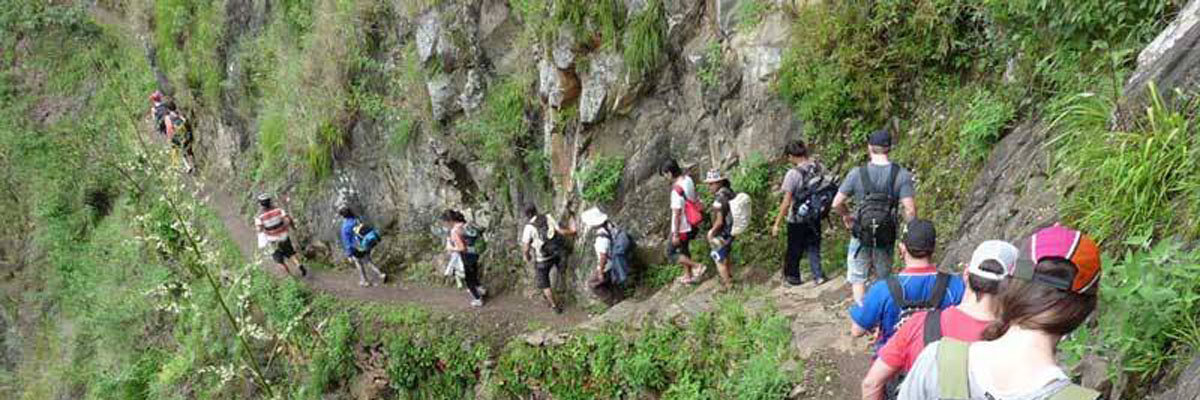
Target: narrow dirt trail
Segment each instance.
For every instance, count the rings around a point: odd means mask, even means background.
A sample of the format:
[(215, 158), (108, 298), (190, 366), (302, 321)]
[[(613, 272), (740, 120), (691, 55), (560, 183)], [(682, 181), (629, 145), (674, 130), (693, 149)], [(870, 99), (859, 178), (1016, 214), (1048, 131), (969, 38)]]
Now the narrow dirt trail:
[(472, 307), (468, 304), (468, 296), (465, 290), (411, 285), (393, 282), (393, 277), (389, 276), (389, 283), (377, 287), (365, 288), (358, 285), (357, 272), (349, 267), (335, 270), (310, 270), (307, 278), (289, 277), (271, 261), (262, 256), (263, 251), (257, 248), (257, 238), (249, 218), (239, 214), (234, 197), (221, 188), (214, 185), (207, 185), (199, 178), (188, 178), (189, 183), (199, 189), (199, 194), (220, 219), (244, 257), (255, 262), (279, 279), (298, 279), (311, 288), (342, 299), (402, 305), (406, 304), (419, 306), (435, 312), (447, 313), (483, 324), (486, 329), (501, 329), (510, 333), (528, 330), (530, 322), (557, 327), (573, 326), (587, 320), (588, 316), (580, 310), (568, 308), (562, 315), (555, 314), (539, 301), (529, 300), (511, 292), (488, 298), (485, 306), (480, 308)]

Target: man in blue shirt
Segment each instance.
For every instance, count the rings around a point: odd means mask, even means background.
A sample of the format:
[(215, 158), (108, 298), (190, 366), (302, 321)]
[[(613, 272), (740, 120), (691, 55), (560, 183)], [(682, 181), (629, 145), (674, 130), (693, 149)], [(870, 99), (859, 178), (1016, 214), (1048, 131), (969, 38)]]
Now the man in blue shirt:
[[(875, 349), (881, 348), (896, 331), (904, 313), (904, 307), (897, 302), (898, 298), (909, 304), (908, 310), (936, 308), (941, 309), (960, 303), (965, 289), (962, 279), (952, 275), (939, 273), (932, 259), (936, 243), (936, 232), (933, 224), (925, 220), (915, 219), (908, 224), (898, 245), (906, 267), (897, 275), (874, 283), (865, 294), (862, 306), (853, 305), (850, 309), (852, 335), (858, 337), (879, 329)], [(922, 304), (940, 298), (939, 304)], [(942, 284), (938, 286), (939, 275), (944, 275)], [(935, 288), (939, 286), (944, 287), (940, 294)]]
[(347, 206), (340, 207), (338, 212), (343, 218), (343, 222), (340, 233), (341, 239), (345, 253), (348, 259), (356, 266), (360, 276), (360, 280), (359, 285), (365, 287), (376, 285), (368, 279), (366, 275), (366, 269), (368, 268), (374, 272), (379, 278), (379, 283), (385, 282), (387, 276), (379, 270), (371, 260), (369, 251), (363, 251), (359, 249), (359, 237), (354, 230), (359, 223), (359, 220), (355, 213)]

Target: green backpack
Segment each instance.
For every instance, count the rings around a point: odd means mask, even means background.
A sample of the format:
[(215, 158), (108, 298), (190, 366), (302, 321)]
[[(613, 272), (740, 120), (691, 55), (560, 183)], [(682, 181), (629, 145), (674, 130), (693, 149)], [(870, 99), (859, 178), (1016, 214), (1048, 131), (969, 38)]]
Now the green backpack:
[[(938, 374), (938, 391), (940, 400), (967, 400), (971, 398), (970, 394), (968, 372), (968, 343), (950, 338), (942, 338), (940, 342), (937, 356)], [(1070, 384), (1050, 397), (1049, 400), (1097, 400), (1100, 396), (1100, 392), (1074, 384)]]

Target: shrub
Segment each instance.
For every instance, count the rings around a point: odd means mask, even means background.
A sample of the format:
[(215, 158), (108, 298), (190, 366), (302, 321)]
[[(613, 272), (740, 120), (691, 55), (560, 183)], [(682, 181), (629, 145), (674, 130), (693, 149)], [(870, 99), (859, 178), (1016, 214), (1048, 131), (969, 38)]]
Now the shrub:
[(771, 10), (771, 4), (762, 0), (744, 0), (739, 3), (735, 12), (738, 26), (743, 29), (748, 30), (756, 28), (763, 19)]
[(625, 158), (617, 156), (601, 156), (590, 165), (579, 172), (579, 183), (583, 199), (591, 203), (606, 203), (615, 200), (625, 165)]
[(354, 371), (354, 356), (352, 348), (354, 341), (354, 332), (349, 313), (344, 311), (332, 316), (323, 334), (322, 346), (314, 352), (310, 370), (311, 375), (309, 385), (314, 393), (322, 393), (349, 378)]
[(756, 199), (760, 201), (764, 200), (770, 193), (770, 181), (772, 173), (772, 169), (767, 159), (760, 154), (754, 153), (749, 156), (739, 164), (730, 178), (732, 189), (736, 192), (744, 192)]
[(705, 87), (715, 87), (720, 85), (723, 62), (722, 48), (720, 42), (713, 40), (707, 44), (702, 54), (700, 67), (697, 73), (697, 77)]
[(632, 77), (644, 77), (650, 74), (665, 62), (666, 58), (665, 38), (666, 24), (665, 17), (661, 0), (648, 0), (644, 9), (633, 17), (626, 32), (624, 42), (623, 58), (627, 69)]
[(529, 124), (525, 117), (527, 102), (526, 90), (529, 82), (522, 77), (510, 77), (502, 81), (487, 93), (482, 108), (477, 116), (459, 124), (459, 129), (465, 132), (468, 144), (477, 149), (481, 159), (495, 166), (507, 167), (517, 160), (517, 149), (521, 148), (529, 133)]

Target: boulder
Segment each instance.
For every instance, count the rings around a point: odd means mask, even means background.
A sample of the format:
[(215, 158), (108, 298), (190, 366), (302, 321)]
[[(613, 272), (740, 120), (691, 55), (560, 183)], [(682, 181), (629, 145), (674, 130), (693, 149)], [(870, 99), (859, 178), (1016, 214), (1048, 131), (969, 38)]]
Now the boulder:
[(1196, 357), (1179, 377), (1175, 386), (1171, 389), (1157, 396), (1152, 398), (1156, 400), (1200, 400), (1200, 357)]
[(728, 35), (732, 33), (737, 20), (737, 9), (740, 2), (739, 0), (715, 0), (716, 6), (716, 16), (717, 22), (723, 34)]
[(436, 9), (432, 9), (418, 17), (418, 22), (415, 34), (416, 46), (419, 58), (422, 63), (427, 63), (435, 53), (438, 41), (441, 36), (441, 14)]
[(462, 90), (458, 98), (459, 107), (469, 115), (474, 111), (478, 109), (482, 103), (484, 96), (484, 86), (481, 74), (478, 69), (470, 69), (467, 73), (467, 77)]
[(574, 48), (576, 39), (571, 29), (565, 26), (559, 29), (552, 51), (552, 55), (554, 66), (561, 70), (565, 70), (569, 69), (574, 65), (575, 59)]
[(560, 69), (555, 66), (552, 60), (546, 59), (542, 59), (538, 65), (539, 87), (539, 95), (544, 98), (551, 107), (559, 108), (578, 97), (580, 92), (579, 82), (573, 71)]
[(452, 82), (451, 76), (446, 74), (438, 74), (427, 81), (426, 85), (431, 105), (431, 111), (435, 120), (444, 121), (456, 111), (456, 94)]
[(764, 97), (770, 93), (770, 85), (782, 64), (783, 53), (788, 44), (788, 39), (790, 35), (790, 24), (785, 16), (779, 13), (772, 13), (761, 22), (754, 31), (739, 33), (732, 38), (730, 47), (736, 51), (738, 63), (742, 71), (742, 82), (746, 89), (750, 89), (749, 97)]
[(606, 52), (597, 54), (592, 59), (589, 72), (584, 76), (579, 108), (580, 121), (589, 124), (600, 121), (603, 117), (603, 112), (613, 86), (617, 84), (619, 77), (624, 73), (624, 65), (621, 58), (616, 53)]
[(1197, 83), (1200, 83), (1200, 52), (1195, 51), (1200, 43), (1200, 0), (1192, 0), (1178, 13), (1178, 17), (1145, 48), (1138, 56), (1138, 65), (1125, 87), (1125, 100), (1118, 109), (1119, 119), (1126, 121), (1135, 116), (1149, 102), (1149, 86), (1153, 83), (1166, 101), (1171, 102), (1175, 97), (1173, 91), (1178, 88), (1186, 93), (1195, 91)]

